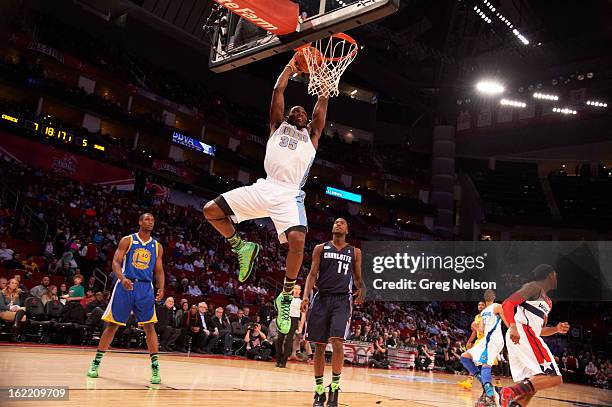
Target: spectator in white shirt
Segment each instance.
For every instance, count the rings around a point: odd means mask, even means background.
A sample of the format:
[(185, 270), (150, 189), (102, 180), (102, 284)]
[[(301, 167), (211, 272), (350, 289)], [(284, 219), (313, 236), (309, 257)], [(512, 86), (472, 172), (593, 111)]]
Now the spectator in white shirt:
[(202, 258), (201, 257), (197, 259), (193, 262), (193, 267), (198, 268), (204, 268), (205, 266), (205, 264)]
[(188, 289), (188, 295), (195, 296), (200, 296), (202, 295), (202, 291), (200, 289), (196, 284), (196, 282), (192, 280)]
[(194, 266), (191, 264), (187, 262), (185, 262), (183, 266), (183, 268), (185, 271), (194, 272)]
[(12, 249), (8, 248), (6, 243), (2, 242), (0, 245), (0, 262), (8, 261), (13, 259), (14, 252)]

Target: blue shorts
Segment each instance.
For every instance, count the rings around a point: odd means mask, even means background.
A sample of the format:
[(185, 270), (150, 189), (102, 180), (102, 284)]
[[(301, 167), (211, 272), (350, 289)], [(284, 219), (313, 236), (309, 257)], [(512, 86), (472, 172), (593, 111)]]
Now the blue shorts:
[(349, 333), (352, 310), (352, 298), (350, 294), (323, 294), (317, 293), (313, 298), (309, 309), (306, 328), (306, 340), (316, 343), (320, 343), (327, 344), (330, 338), (335, 338), (345, 340)]
[(124, 288), (118, 280), (114, 288), (110, 301), (101, 319), (107, 322), (125, 326), (133, 310), (139, 324), (140, 325), (157, 322), (155, 310), (155, 297), (152, 282), (133, 282), (133, 290), (129, 291)]

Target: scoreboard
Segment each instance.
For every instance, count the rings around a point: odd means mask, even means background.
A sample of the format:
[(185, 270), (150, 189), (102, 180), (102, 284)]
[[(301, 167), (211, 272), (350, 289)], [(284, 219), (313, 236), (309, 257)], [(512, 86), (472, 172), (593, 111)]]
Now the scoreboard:
[(93, 141), (91, 136), (86, 135), (84, 136), (75, 134), (70, 130), (58, 126), (50, 125), (37, 121), (24, 119), (13, 114), (5, 113), (0, 113), (0, 121), (6, 123), (11, 124), (15, 126), (24, 128), (38, 135), (42, 138), (56, 140), (64, 144), (70, 144), (75, 146), (80, 149), (87, 150), (92, 149), (103, 152), (107, 149), (103, 144)]

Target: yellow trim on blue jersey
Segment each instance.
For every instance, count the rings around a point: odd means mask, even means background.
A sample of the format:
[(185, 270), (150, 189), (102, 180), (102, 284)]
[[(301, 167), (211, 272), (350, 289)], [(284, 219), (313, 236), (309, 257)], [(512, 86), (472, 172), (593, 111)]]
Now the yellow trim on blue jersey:
[(126, 324), (124, 323), (118, 322), (113, 318), (112, 311), (109, 306), (108, 312), (107, 316), (105, 312), (105, 314), (101, 319), (107, 322), (122, 326), (126, 326)]
[(138, 325), (141, 326), (145, 325), (146, 324), (153, 323), (157, 323), (158, 321), (156, 316), (155, 305), (154, 308), (154, 312), (152, 317), (150, 320), (143, 322), (138, 322)]
[(127, 254), (131, 248), (131, 247), (133, 243), (133, 235), (129, 235), (130, 239), (130, 243), (126, 251)]
[(155, 242), (155, 246), (156, 258), (156, 260), (159, 255), (159, 244), (156, 240)]

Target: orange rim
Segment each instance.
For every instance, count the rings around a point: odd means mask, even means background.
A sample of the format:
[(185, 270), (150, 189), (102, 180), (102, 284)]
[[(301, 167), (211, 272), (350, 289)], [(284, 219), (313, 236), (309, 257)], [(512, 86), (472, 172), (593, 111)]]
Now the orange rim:
[(330, 38), (336, 38), (341, 39), (350, 43), (354, 45), (355, 49), (350, 53), (344, 56), (329, 58), (331, 57), (324, 57), (320, 51), (320, 50), (312, 46), (312, 43), (305, 44), (295, 49), (296, 52), (303, 52), (303, 50), (307, 48), (311, 48), (321, 55), (321, 60), (328, 62), (338, 62), (346, 59), (352, 57), (357, 54), (358, 50), (358, 45), (357, 41), (348, 35), (344, 33), (331, 34)]

